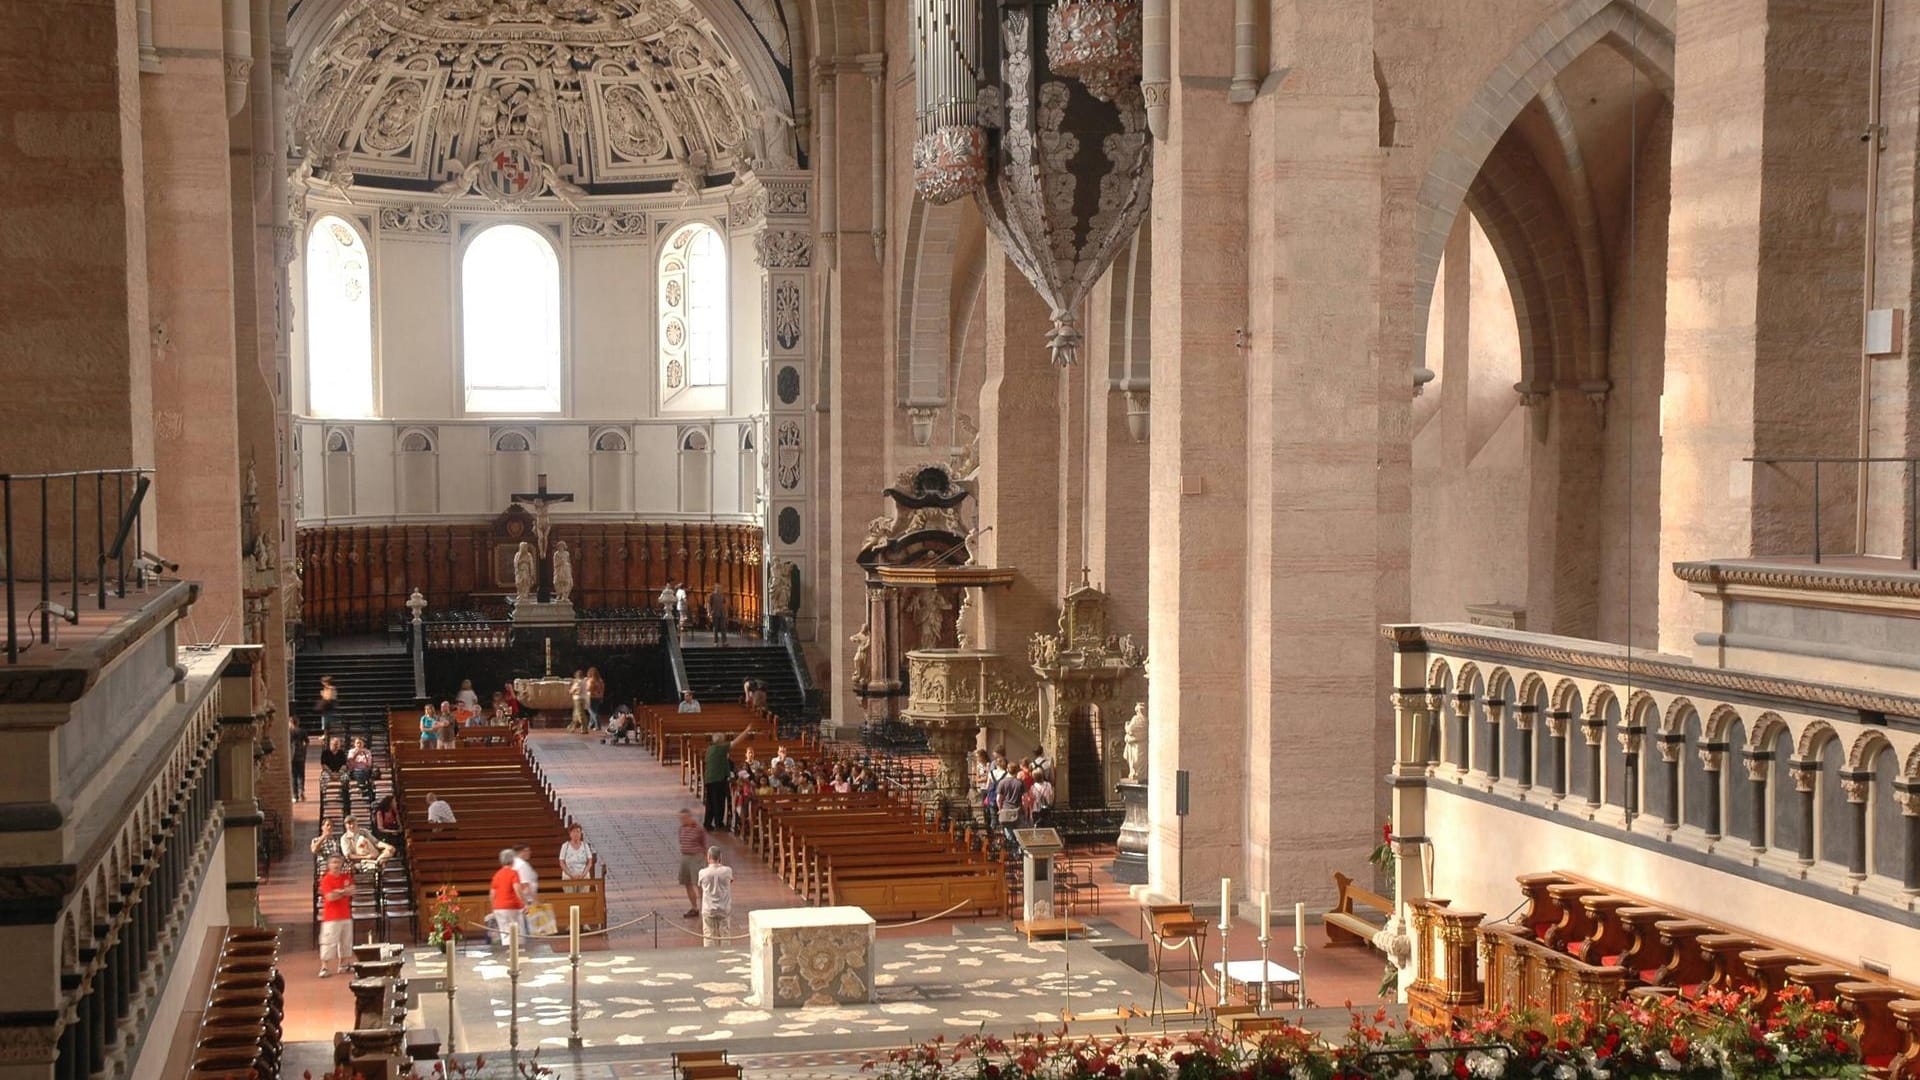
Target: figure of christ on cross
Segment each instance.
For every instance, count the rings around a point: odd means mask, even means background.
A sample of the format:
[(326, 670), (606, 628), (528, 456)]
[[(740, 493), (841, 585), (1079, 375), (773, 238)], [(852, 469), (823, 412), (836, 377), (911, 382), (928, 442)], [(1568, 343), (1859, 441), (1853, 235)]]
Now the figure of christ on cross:
[(549, 506), (553, 503), (574, 501), (574, 494), (569, 492), (549, 492), (547, 485), (547, 474), (542, 473), (537, 476), (537, 491), (530, 493), (514, 493), (510, 496), (515, 504), (533, 516), (536, 548), (540, 561), (540, 568), (537, 580), (537, 600), (541, 603), (551, 602), (551, 570), (548, 539), (551, 527)]

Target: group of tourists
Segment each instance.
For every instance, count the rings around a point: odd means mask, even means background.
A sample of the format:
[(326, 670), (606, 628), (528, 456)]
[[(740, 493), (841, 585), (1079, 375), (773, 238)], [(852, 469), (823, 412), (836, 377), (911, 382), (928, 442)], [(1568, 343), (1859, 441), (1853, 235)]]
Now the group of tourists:
[(1052, 781), (1053, 763), (1041, 747), (1015, 764), (1010, 761), (1003, 746), (990, 753), (984, 749), (976, 750), (974, 764), (974, 780), (987, 821), (1002, 828), (1009, 843), (1014, 843), (1013, 830), (1043, 826), (1053, 806), (1054, 788)]
[[(674, 619), (679, 630), (684, 633), (693, 626), (686, 582), (669, 582), (663, 585), (656, 600), (660, 611)], [(727, 644), (731, 620), (728, 599), (719, 584), (715, 582), (706, 597), (705, 615), (709, 629), (715, 636), (716, 644)]]

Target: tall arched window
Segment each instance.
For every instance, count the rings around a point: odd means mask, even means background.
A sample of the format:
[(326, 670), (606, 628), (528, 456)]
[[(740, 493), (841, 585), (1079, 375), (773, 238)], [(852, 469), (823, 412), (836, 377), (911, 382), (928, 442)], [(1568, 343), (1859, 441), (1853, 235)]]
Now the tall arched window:
[(346, 219), (328, 214), (316, 220), (307, 240), (304, 269), (306, 289), (305, 317), (309, 413), (315, 416), (333, 418), (369, 417), (374, 413), (371, 273), (367, 246), (360, 234)]
[[(729, 361), (729, 319), (727, 266), (724, 239), (713, 227), (693, 222), (671, 234), (660, 260), (660, 348), (663, 388), (668, 402), (690, 390), (726, 387)], [(723, 407), (724, 401), (702, 402), (696, 399), (686, 403), (694, 407)]]
[(549, 413), (561, 410), (561, 319), (559, 262), (552, 242), (535, 229), (514, 223), (485, 228), (468, 243), (461, 267), (462, 339), (466, 409), (473, 412)]

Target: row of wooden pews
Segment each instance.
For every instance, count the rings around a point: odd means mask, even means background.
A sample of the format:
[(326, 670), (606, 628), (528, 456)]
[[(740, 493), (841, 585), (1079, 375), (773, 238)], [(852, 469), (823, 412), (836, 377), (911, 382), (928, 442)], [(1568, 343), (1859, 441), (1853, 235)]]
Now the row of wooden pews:
[[(396, 800), (400, 808), (417, 908), (430, 913), (436, 892), (448, 885), (457, 889), (461, 921), (469, 929), (484, 923), (490, 907), (489, 882), (500, 866), (499, 851), (525, 842), (533, 847), (531, 860), (540, 877), (539, 900), (553, 904), (558, 921), (564, 926), (568, 906), (580, 906), (582, 927), (607, 926), (606, 861), (598, 858), (594, 879), (562, 883), (558, 852), (575, 820), (519, 737), (508, 743), (422, 750), (397, 738), (392, 742)], [(428, 823), (428, 800), (435, 794), (449, 803), (457, 820), (454, 825)], [(398, 735), (415, 718), (410, 710), (394, 710), (389, 723)]]
[(410, 1030), (405, 1027), (410, 1000), (409, 980), (405, 977), (403, 948), (396, 944), (371, 942), (354, 946), (353, 978), (348, 985), (354, 997), (354, 1027), (334, 1035), (334, 1060), (337, 1073), (367, 1080), (386, 1080), (415, 1074), (416, 1064), (434, 1061), (440, 1052), (440, 1033), (430, 1028)]
[(213, 981), (191, 1055), (188, 1076), (193, 1080), (266, 1080), (280, 1075), (284, 1010), (284, 980), (278, 969), (279, 930), (267, 928), (232, 927), (227, 931), (218, 955)]
[(703, 711), (695, 713), (680, 713), (675, 704), (635, 706), (641, 742), (663, 766), (691, 760), (701, 761), (714, 733), (730, 737), (752, 726), (759, 732), (771, 735), (775, 730), (775, 722), (763, 713), (737, 703), (718, 703), (703, 706)]
[(1006, 910), (1005, 864), (989, 847), (986, 836), (929, 818), (909, 797), (889, 791), (874, 792), (753, 795), (747, 802), (745, 834), (751, 846), (787, 884), (813, 903), (860, 906), (876, 917), (915, 917), (945, 913), (1000, 914)]
[[(1416, 982), (1463, 1000), (1481, 994), (1488, 1009), (1541, 1007), (1564, 1012), (1582, 1000), (1609, 1001), (1625, 995), (1683, 995), (1746, 988), (1764, 1007), (1787, 986), (1805, 987), (1817, 1000), (1838, 1002), (1862, 1023), (1861, 1052), (1870, 1069), (1893, 1078), (1920, 1078), (1920, 988), (1563, 871), (1523, 875), (1517, 879), (1525, 901), (1517, 922), (1479, 925), (1479, 913), (1455, 912), (1440, 900), (1412, 905), (1416, 952), (1424, 956)], [(1471, 955), (1447, 944), (1477, 937), (1485, 971), (1475, 976)], [(1432, 968), (1424, 957), (1441, 957)], [(1465, 985), (1470, 974), (1480, 986)]]

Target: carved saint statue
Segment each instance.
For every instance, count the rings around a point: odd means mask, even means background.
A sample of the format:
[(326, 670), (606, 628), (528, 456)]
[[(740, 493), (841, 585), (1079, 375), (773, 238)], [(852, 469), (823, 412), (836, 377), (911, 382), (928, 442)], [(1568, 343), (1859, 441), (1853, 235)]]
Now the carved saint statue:
[(1118, 641), (1118, 652), (1121, 660), (1126, 666), (1138, 668), (1144, 666), (1145, 652), (1135, 641), (1131, 635), (1122, 635)]
[(956, 632), (957, 646), (964, 651), (970, 647), (970, 638), (969, 629), (972, 620), (973, 606), (973, 589), (963, 589), (962, 600), (956, 620)]
[(537, 563), (531, 543), (523, 541), (519, 545), (513, 559), (513, 570), (516, 595), (515, 603), (532, 601), (537, 587)]
[(302, 606), (303, 602), (303, 587), (300, 575), (296, 568), (284, 575), (282, 596), (284, 617), (288, 623), (300, 623), (303, 618)]
[(263, 573), (272, 571), (276, 565), (272, 547), (269, 543), (265, 534), (261, 533), (256, 538), (251, 557), (253, 568), (257, 571)]
[(769, 583), (769, 591), (771, 611), (776, 614), (784, 614), (792, 610), (793, 602), (793, 590), (792, 573), (794, 564), (788, 560), (778, 559), (772, 565)]
[(552, 578), (553, 600), (557, 603), (566, 603), (570, 601), (570, 596), (574, 586), (574, 576), (571, 564), (571, 555), (564, 540), (556, 543), (552, 556)]
[(919, 648), (939, 648), (942, 640), (945, 618), (953, 606), (941, 589), (918, 590), (914, 595), (912, 603), (914, 618), (919, 629)]
[(1124, 743), (1122, 753), (1126, 768), (1124, 779), (1130, 781), (1144, 781), (1144, 767), (1147, 748), (1148, 726), (1144, 703), (1137, 703), (1133, 715), (1126, 723)]
[(1058, 660), (1061, 642), (1058, 636), (1037, 632), (1031, 635), (1029, 657), (1031, 665), (1040, 668), (1054, 667)]
[(852, 684), (857, 687), (865, 687), (868, 675), (868, 660), (871, 642), (871, 623), (869, 619), (849, 640), (854, 646), (852, 661)]

